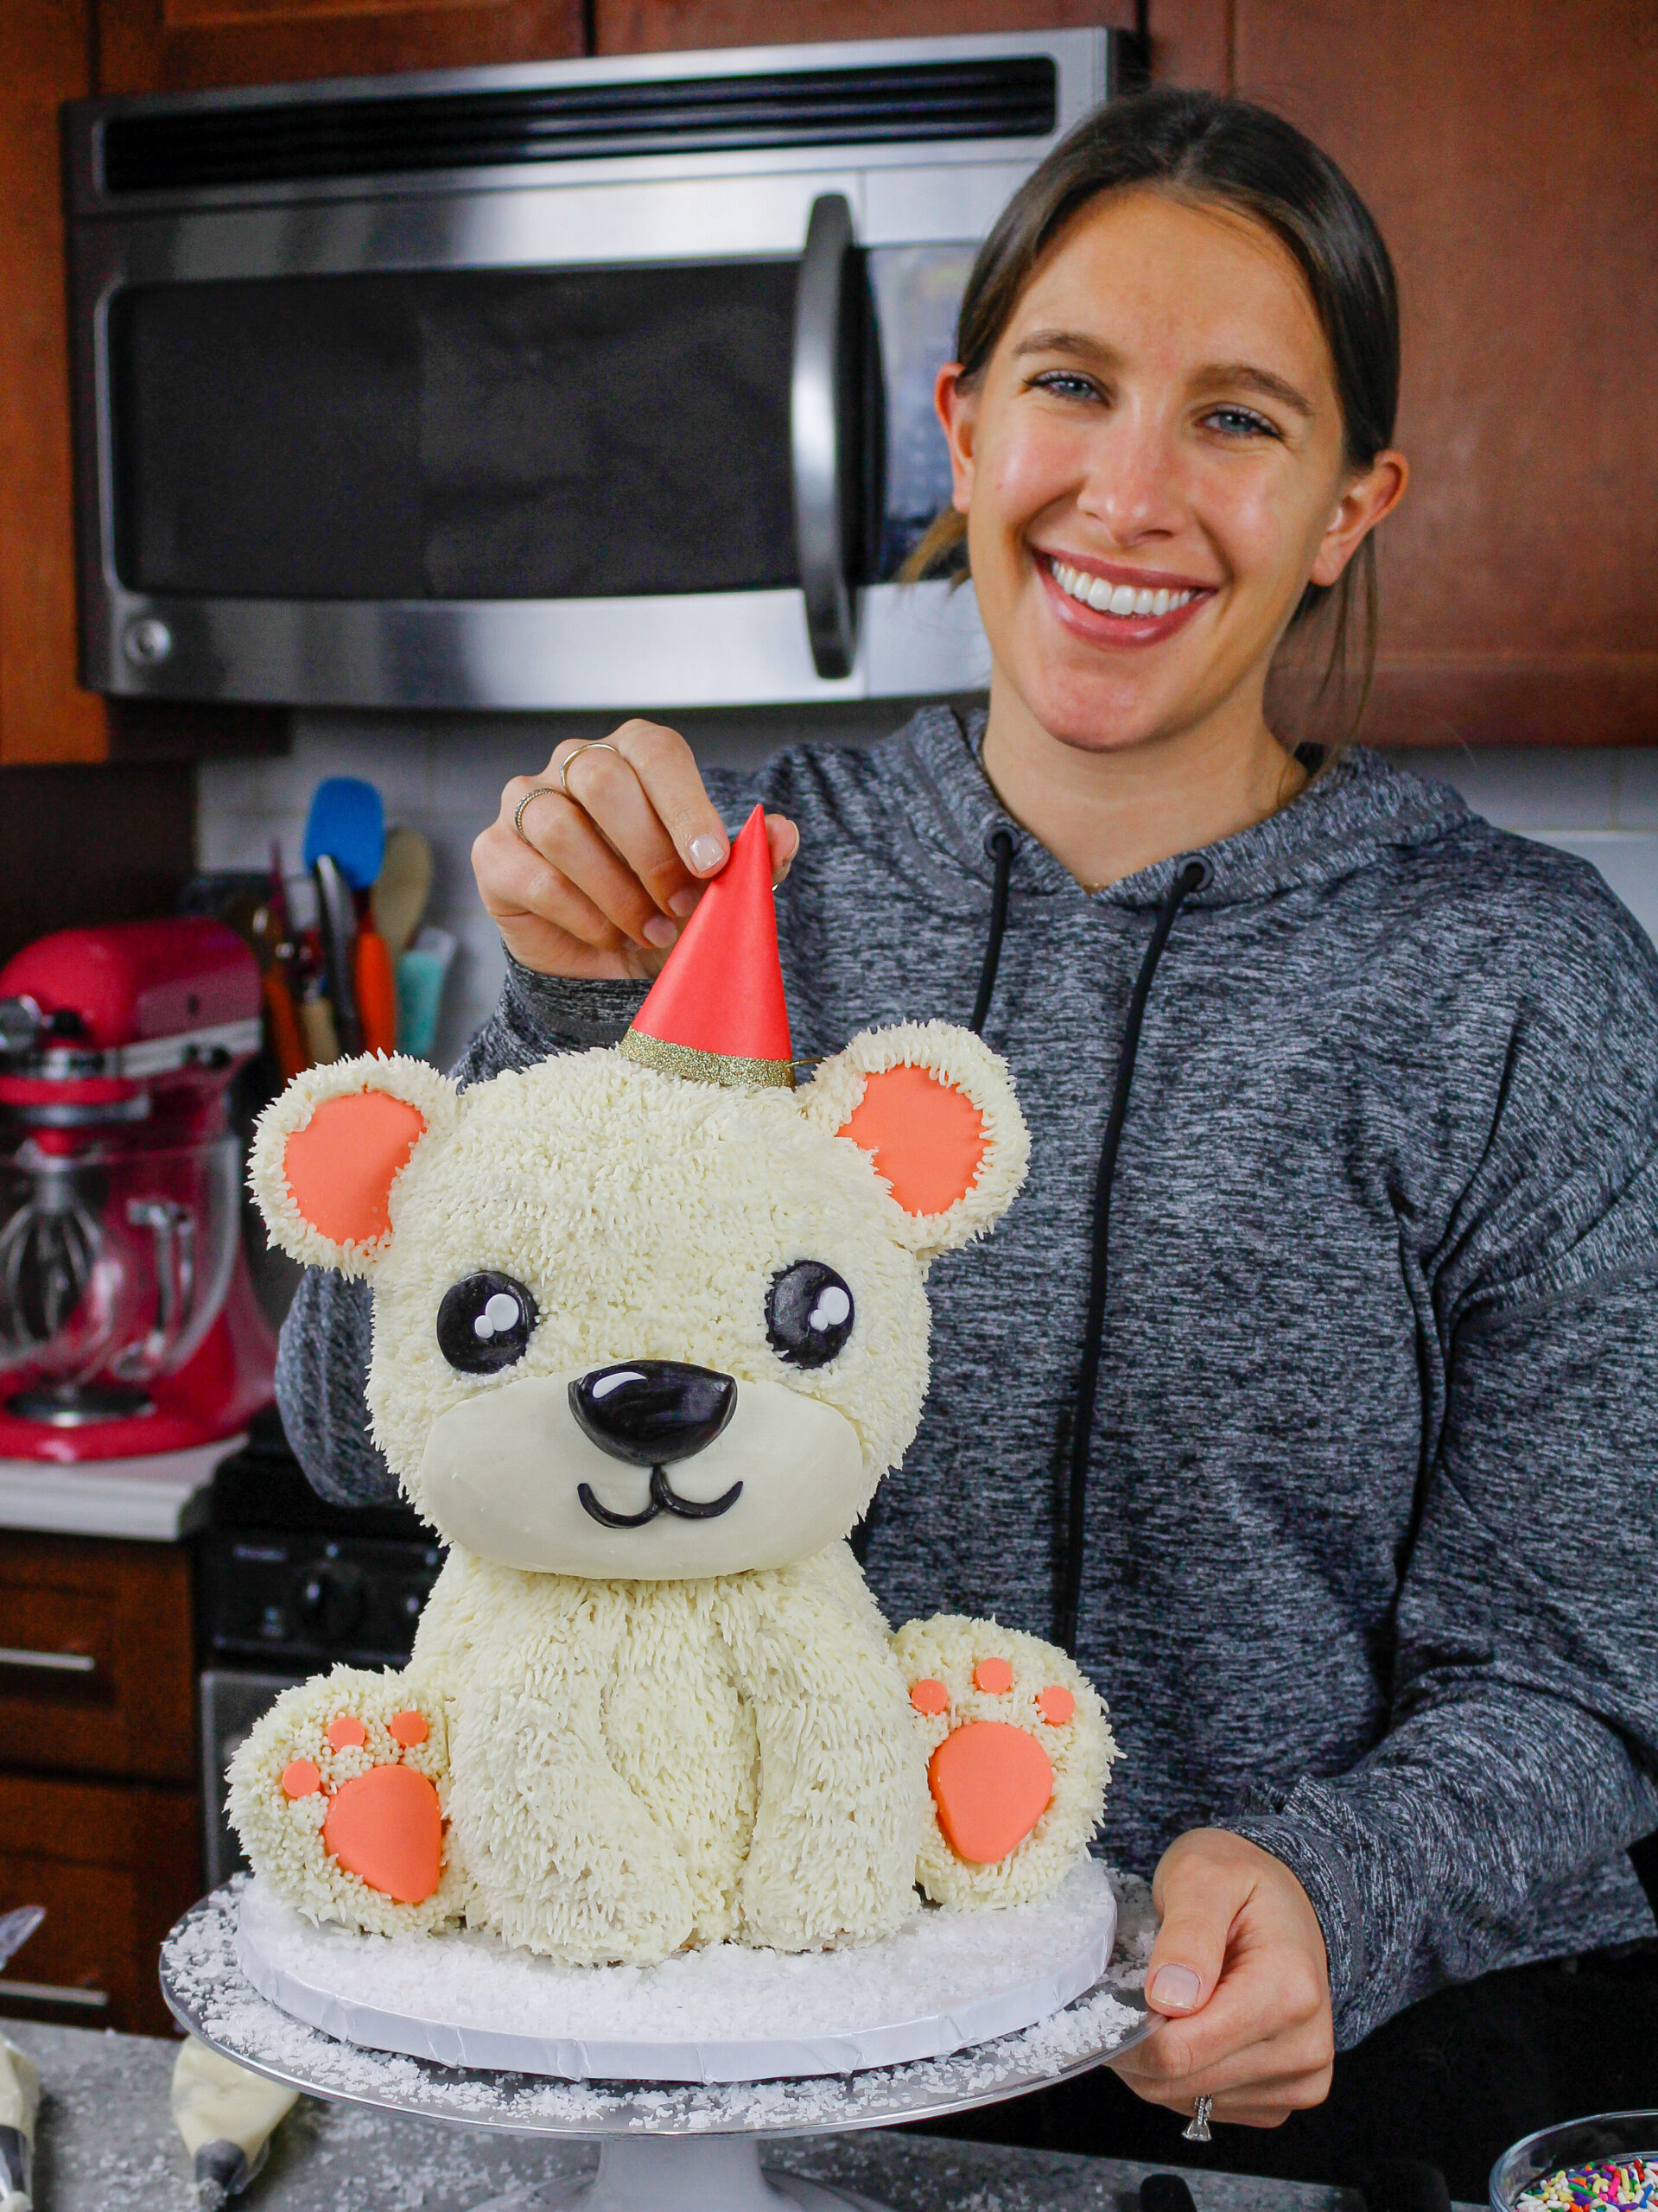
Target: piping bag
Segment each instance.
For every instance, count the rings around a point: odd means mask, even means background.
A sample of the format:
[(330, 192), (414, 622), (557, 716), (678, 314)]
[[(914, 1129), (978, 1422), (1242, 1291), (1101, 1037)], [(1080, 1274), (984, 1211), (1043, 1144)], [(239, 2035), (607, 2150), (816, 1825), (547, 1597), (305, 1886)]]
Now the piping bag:
[[(241, 2193), (264, 2166), (272, 2132), (297, 2100), (298, 2093), (241, 2068), (192, 2036), (183, 2044), (175, 2064), (169, 2103), (175, 2124), (191, 2157), (198, 2202), (203, 2212), (219, 2212), (230, 2198)], [(0, 2199), (0, 2212), (13, 2212), (9, 2201)]]
[(31, 2212), (33, 2152), (39, 2101), (39, 2075), (34, 2061), (0, 2033), (0, 2212)]
[[(39, 2101), (39, 2071), (32, 2058), (0, 2033), (0, 2212), (31, 2212), (33, 2153)], [(45, 1917), (43, 1907), (29, 1905), (0, 1915), (0, 1967), (26, 1942)]]

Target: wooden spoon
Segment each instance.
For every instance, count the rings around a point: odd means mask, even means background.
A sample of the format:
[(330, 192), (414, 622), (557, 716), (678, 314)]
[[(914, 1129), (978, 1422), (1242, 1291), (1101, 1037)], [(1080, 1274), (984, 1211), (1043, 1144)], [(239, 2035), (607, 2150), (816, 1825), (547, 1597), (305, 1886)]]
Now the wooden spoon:
[(386, 944), (393, 965), (412, 941), (422, 921), (429, 894), (433, 873), (433, 854), (428, 840), (418, 830), (399, 826), (388, 832), (379, 874), (371, 895), (374, 926)]

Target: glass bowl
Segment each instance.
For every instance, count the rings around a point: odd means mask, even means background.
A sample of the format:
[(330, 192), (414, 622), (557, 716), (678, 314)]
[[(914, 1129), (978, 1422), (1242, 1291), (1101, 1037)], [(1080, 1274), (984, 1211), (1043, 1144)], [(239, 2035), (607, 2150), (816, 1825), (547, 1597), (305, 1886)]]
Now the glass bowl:
[(1490, 2212), (1513, 2212), (1524, 2192), (1560, 2169), (1640, 2157), (1658, 2162), (1658, 2111), (1636, 2111), (1604, 2113), (1564, 2122), (1523, 2138), (1503, 2153), (1493, 2168), (1489, 2188)]

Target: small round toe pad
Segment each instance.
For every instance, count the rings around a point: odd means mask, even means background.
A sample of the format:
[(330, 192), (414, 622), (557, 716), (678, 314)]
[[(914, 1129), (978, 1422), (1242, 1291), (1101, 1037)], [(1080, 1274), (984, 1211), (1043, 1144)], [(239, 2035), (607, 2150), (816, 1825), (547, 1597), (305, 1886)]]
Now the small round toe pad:
[(941, 1830), (956, 1856), (971, 1864), (991, 1864), (1004, 1858), (1030, 1834), (1051, 1800), (1054, 1786), (1053, 1767), (1041, 1746), (1028, 1732), (1006, 1722), (971, 1722), (953, 1732), (935, 1751), (929, 1765), (929, 1779)]

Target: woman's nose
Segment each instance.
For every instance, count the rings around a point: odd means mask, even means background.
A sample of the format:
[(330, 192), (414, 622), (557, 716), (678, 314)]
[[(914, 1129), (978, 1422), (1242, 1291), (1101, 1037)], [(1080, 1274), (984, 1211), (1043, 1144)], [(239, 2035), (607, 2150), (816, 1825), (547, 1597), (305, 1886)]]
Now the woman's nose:
[(1077, 500), (1081, 512), (1104, 526), (1117, 544), (1126, 547), (1153, 538), (1173, 535), (1180, 528), (1185, 511), (1185, 496), (1174, 441), (1164, 423), (1127, 416), (1111, 424), (1093, 452)]
[(643, 1360), (594, 1370), (569, 1384), (569, 1395), (573, 1415), (583, 1433), (606, 1453), (629, 1465), (655, 1468), (689, 1459), (712, 1443), (731, 1420), (737, 1400), (737, 1382), (732, 1376), (689, 1364), (659, 1360)]

